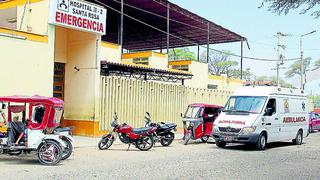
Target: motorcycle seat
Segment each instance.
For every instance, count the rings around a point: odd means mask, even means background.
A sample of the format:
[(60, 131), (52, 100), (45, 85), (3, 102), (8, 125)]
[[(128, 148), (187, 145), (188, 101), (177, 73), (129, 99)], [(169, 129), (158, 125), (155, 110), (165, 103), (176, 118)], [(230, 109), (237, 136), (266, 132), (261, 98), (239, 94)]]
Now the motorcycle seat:
[(62, 128), (57, 128), (56, 127), (55, 132), (66, 132), (72, 130), (72, 127), (64, 127)]
[(147, 132), (151, 129), (153, 128), (151, 127), (145, 127), (141, 128), (134, 128), (130, 131), (136, 134), (139, 134)]
[(173, 123), (169, 123), (171, 124), (167, 124), (160, 126), (162, 130), (163, 129), (172, 129), (177, 127), (177, 125)]

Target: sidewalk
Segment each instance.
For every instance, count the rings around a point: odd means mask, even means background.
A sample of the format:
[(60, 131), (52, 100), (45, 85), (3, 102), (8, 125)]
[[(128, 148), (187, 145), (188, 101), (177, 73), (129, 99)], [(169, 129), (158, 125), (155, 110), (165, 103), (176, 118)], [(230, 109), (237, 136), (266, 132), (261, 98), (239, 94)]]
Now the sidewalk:
[[(74, 146), (75, 148), (86, 147), (96, 147), (101, 138), (86, 137), (82, 136), (73, 136), (74, 140)], [(178, 141), (182, 139), (183, 135), (184, 134), (175, 134), (175, 141)], [(118, 137), (114, 143), (115, 144), (122, 144), (120, 140), (119, 141)]]

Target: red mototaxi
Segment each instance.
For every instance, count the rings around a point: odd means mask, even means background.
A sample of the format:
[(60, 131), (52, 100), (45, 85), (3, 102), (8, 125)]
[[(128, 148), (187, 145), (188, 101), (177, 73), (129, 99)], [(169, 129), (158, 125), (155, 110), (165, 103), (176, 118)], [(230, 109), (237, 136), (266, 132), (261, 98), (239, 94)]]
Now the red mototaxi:
[(210, 104), (199, 103), (196, 103), (189, 105), (185, 113), (182, 117), (184, 132), (184, 144), (187, 144), (190, 139), (196, 140), (201, 138), (202, 142), (207, 142), (208, 138), (212, 136), (213, 124), (215, 120), (218, 116), (220, 113), (223, 106), (216, 105)]
[(7, 127), (6, 132), (0, 132), (0, 152), (5, 154), (14, 155), (19, 155), (23, 153), (27, 154), (36, 150), (40, 163), (47, 165), (54, 165), (71, 156), (72, 150), (72, 145), (71, 143), (73, 140), (70, 134), (70, 128), (59, 128), (63, 112), (64, 106), (63, 100), (57, 98), (40, 96), (34, 95), (36, 96), (4, 96), (0, 97), (0, 109), (1, 119)]

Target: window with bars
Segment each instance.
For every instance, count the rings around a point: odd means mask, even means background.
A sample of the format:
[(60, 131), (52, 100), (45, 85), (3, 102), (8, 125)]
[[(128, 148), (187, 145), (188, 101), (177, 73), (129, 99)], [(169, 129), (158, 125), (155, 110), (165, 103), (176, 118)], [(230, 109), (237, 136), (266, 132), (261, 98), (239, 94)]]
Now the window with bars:
[(144, 57), (142, 58), (133, 58), (133, 63), (138, 64), (149, 65), (149, 58), (148, 57)]

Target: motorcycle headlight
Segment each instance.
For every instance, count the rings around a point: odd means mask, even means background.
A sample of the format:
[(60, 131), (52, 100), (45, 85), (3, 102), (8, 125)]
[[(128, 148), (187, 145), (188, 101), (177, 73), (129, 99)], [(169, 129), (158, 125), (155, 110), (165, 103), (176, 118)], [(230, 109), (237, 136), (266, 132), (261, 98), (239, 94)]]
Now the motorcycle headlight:
[(252, 133), (256, 130), (256, 126), (249, 126), (251, 127), (246, 127), (242, 128), (241, 133), (242, 134), (248, 134)]
[(216, 133), (220, 132), (219, 127), (215, 126), (214, 125), (213, 133)]

